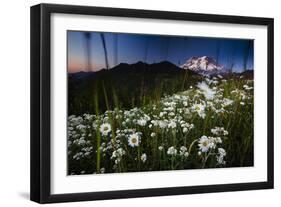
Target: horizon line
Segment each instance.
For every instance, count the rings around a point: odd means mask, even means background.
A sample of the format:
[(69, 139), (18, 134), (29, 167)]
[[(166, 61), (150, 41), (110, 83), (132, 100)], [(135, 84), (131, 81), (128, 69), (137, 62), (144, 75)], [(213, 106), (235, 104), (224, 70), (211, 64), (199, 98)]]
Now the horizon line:
[[(141, 63), (148, 65), (158, 64), (161, 63), (165, 62), (173, 64), (175, 66), (176, 66), (181, 69), (186, 70), (188, 69), (185, 69), (167, 60), (163, 60), (163, 61), (153, 63), (149, 63), (142, 61), (138, 61), (134, 63), (129, 64), (131, 63), (122, 62), (118, 64), (113, 66), (113, 67), (107, 69), (105, 68), (104, 67), (98, 70), (94, 70), (88, 71), (85, 69), (86, 70), (81, 69), (81, 70), (74, 72), (70, 72), (67, 68), (67, 73), (69, 74), (73, 74), (82, 72), (89, 73), (93, 73), (98, 72), (102, 70), (110, 70), (119, 65), (124, 64), (128, 65), (132, 65), (136, 64)], [(240, 71), (234, 71), (231, 73), (240, 73), (251, 70), (254, 71), (254, 68), (249, 68), (247, 69), (243, 71), (243, 70), (239, 72)], [(230, 70), (226, 68), (224, 68), (224, 69), (221, 70)], [(200, 57), (198, 56), (193, 56), (190, 58), (196, 57)], [(224, 65), (222, 66), (224, 67)]]

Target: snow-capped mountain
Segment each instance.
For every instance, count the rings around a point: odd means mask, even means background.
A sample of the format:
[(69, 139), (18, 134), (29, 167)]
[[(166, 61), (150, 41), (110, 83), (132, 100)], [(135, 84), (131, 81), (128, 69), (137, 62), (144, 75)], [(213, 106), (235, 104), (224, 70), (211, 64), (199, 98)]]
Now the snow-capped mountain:
[(203, 57), (192, 57), (187, 60), (187, 62), (180, 66), (180, 67), (184, 69), (188, 69), (198, 73), (201, 74), (207, 75), (215, 73), (219, 73), (223, 72), (224, 67), (216, 63), (216, 62), (213, 58), (205, 56), (201, 56)]

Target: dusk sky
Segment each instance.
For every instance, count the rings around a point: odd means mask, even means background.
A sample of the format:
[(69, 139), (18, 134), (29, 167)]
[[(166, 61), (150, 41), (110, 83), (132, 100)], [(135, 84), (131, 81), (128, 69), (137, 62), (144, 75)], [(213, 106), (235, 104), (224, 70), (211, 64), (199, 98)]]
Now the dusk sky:
[[(163, 61), (169, 61), (178, 66), (183, 65), (191, 56), (208, 56), (218, 60), (218, 63), (226, 68), (229, 68), (231, 64), (234, 64), (233, 68), (236, 72), (243, 70), (243, 61), (246, 51), (248, 51), (247, 65), (247, 69), (253, 69), (253, 61), (254, 57), (253, 46), (253, 40), (232, 39), (212, 38), (174, 36), (152, 35), (134, 34), (112, 33), (103, 33), (107, 52), (109, 69), (120, 63), (127, 63), (131, 64), (140, 61), (148, 63), (155, 63)], [(87, 44), (85, 32), (75, 31), (68, 31), (68, 71), (70, 73), (89, 70), (87, 59)], [(102, 37), (100, 32), (91, 32), (88, 40), (91, 53), (90, 57), (91, 71), (97, 71), (106, 67), (105, 55), (103, 47)]]

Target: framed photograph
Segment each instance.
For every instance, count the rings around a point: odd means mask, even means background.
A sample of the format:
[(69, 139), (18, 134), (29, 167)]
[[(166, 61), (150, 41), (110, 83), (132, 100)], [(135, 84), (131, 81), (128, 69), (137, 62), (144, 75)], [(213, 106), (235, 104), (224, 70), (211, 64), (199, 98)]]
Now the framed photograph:
[(45, 4), (31, 6), (31, 200), (42, 203), (94, 200), (217, 192), (273, 188), (273, 23), (273, 19), (265, 18), (125, 9)]

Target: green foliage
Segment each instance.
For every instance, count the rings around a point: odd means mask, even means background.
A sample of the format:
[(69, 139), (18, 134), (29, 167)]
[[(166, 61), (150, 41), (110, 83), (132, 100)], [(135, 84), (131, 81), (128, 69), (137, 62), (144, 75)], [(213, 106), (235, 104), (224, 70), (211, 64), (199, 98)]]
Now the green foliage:
[[(189, 88), (189, 86), (193, 85), (202, 79), (202, 77), (190, 71), (176, 68), (172, 70), (164, 70), (153, 72), (154, 69), (146, 69), (145, 66), (139, 65), (135, 70), (131, 68), (127, 70), (117, 69), (103, 70), (93, 74), (90, 77), (80, 78), (70, 76), (68, 79), (68, 114), (82, 115), (83, 113), (95, 114), (95, 103), (99, 105), (99, 111), (102, 113), (109, 109), (112, 110), (116, 107), (127, 109), (149, 104), (152, 102), (158, 101), (165, 95), (172, 95), (172, 94)], [(94, 95), (97, 91), (99, 95), (98, 103), (94, 102)]]

